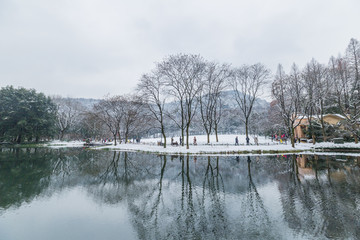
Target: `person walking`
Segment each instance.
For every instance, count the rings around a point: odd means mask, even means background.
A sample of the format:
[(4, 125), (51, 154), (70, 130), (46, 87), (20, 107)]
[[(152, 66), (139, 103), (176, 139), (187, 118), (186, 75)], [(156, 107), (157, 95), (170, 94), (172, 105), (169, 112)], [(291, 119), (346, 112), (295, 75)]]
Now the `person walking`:
[(238, 138), (238, 136), (236, 136), (235, 141), (235, 145), (239, 145)]
[(196, 145), (197, 145), (197, 140), (195, 136), (194, 135), (193, 144)]
[(255, 145), (258, 145), (258, 137), (256, 136), (255, 135), (254, 140)]

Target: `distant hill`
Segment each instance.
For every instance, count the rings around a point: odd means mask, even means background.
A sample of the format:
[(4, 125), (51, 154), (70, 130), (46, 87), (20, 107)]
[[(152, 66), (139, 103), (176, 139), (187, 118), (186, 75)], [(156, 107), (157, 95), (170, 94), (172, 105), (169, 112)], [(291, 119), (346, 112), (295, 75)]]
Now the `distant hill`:
[[(223, 91), (222, 93), (222, 97), (225, 108), (238, 108), (237, 102), (236, 101), (234, 97), (234, 92), (233, 90), (229, 90), (227, 91)], [(69, 98), (71, 99), (78, 102), (87, 108), (92, 108), (93, 105), (98, 103), (102, 99), (84, 98)], [(267, 111), (270, 106), (269, 102), (263, 99), (259, 98), (257, 98), (255, 102), (254, 109), (254, 111), (258, 111), (260, 112)], [(167, 104), (169, 105), (167, 106), (174, 106), (174, 108), (177, 104), (176, 102), (172, 102)]]
[[(227, 91), (223, 91), (222, 94), (223, 100), (226, 108), (238, 108), (238, 105), (235, 99), (233, 90), (229, 90)], [(266, 111), (269, 109), (270, 105), (270, 103), (264, 99), (258, 98), (255, 100), (254, 109), (252, 110), (261, 112)]]
[(91, 109), (95, 103), (96, 104), (98, 103), (102, 100), (101, 99), (85, 98), (68, 98), (75, 102), (78, 102), (83, 106), (89, 109)]

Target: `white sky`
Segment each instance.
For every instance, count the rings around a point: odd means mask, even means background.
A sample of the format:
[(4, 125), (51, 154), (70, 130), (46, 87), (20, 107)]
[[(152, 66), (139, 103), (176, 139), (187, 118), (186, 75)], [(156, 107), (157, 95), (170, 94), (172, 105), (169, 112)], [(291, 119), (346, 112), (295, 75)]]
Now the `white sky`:
[(133, 90), (142, 74), (150, 71), (158, 61), (171, 54), (184, 53), (200, 54), (206, 59), (229, 63), (235, 66), (262, 62), (275, 72), (278, 63), (282, 63), (287, 71), (294, 61), (301, 67), (313, 57), (321, 63), (327, 63), (330, 56), (344, 52), (351, 38), (360, 39), (360, 0), (225, 0), (63, 0), (59, 1), (45, 0), (0, 0), (0, 87), (11, 85), (35, 89), (49, 95), (59, 94), (63, 96), (100, 98), (108, 93), (112, 95), (128, 93)]

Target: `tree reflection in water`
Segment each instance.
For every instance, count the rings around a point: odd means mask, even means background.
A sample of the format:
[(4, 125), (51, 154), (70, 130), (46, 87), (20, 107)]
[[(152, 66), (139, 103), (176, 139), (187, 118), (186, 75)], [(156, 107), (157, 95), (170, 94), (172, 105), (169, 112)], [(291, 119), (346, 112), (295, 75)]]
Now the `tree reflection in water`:
[(19, 208), (23, 202), (31, 202), (34, 198), (43, 193), (43, 190), (49, 187), (51, 176), (51, 162), (47, 162), (47, 158), (55, 157), (50, 150), (42, 150), (27, 148), (14, 148), (10, 149), (2, 149), (0, 156), (0, 215), (9, 208)]
[[(229, 238), (246, 239), (265, 237), (268, 239), (273, 239), (270, 221), (262, 199), (252, 179), (250, 167), (251, 161), (248, 161), (246, 170), (248, 174), (248, 188), (239, 196), (241, 200), (238, 204), (242, 210), (242, 214), (234, 219), (229, 215), (229, 211), (233, 211), (226, 204), (226, 191), (225, 184), (219, 166), (219, 157), (206, 157), (207, 161), (198, 161), (202, 168), (195, 170), (191, 170), (190, 156), (180, 156), (181, 166), (181, 172), (174, 175), (180, 177), (181, 187), (173, 183), (167, 183), (165, 191), (167, 192), (166, 197), (162, 196), (163, 186), (163, 175), (167, 166), (165, 157), (160, 173), (159, 180), (156, 185), (158, 190), (152, 190), (144, 197), (139, 198), (144, 200), (136, 204), (135, 200), (130, 201), (134, 224), (138, 232), (141, 239), (225, 239)], [(173, 171), (175, 166), (170, 166), (168, 171)], [(199, 179), (202, 178), (202, 184), (200, 185)], [(246, 183), (239, 183), (245, 186)]]
[[(0, 214), (25, 202), (30, 203), (38, 196), (47, 196), (66, 188), (81, 187), (95, 200), (96, 204), (105, 204), (114, 206), (125, 205), (129, 211), (131, 223), (139, 239), (257, 239), (300, 238), (342, 238), (353, 239), (360, 235), (360, 180), (359, 159), (340, 156), (291, 155), (287, 156), (262, 156), (257, 160), (253, 157), (170, 156), (159, 156), (135, 153), (103, 151), (91, 151), (79, 149), (47, 149), (2, 149), (0, 153)], [(269, 190), (273, 191), (274, 197), (270, 198)]]
[[(215, 169), (212, 165), (210, 155), (207, 160), (207, 166), (203, 183), (202, 188), (201, 208), (200, 213), (200, 226), (203, 232), (212, 232), (216, 239), (228, 237), (228, 217), (226, 213), (225, 204), (225, 192), (224, 183), (219, 168), (219, 156), (216, 157), (216, 164)], [(206, 210), (206, 199), (209, 199), (209, 204)]]
[[(219, 239), (227, 236), (227, 221), (225, 211), (225, 196), (224, 187), (219, 170), (219, 158), (217, 157), (215, 169), (209, 156), (208, 159), (206, 169), (203, 176), (202, 188), (197, 183), (195, 187), (192, 180), (194, 172), (191, 169), (190, 156), (179, 156), (181, 166), (180, 173), (174, 174), (180, 181), (173, 179), (176, 183), (171, 183), (166, 179), (166, 197), (162, 194), (163, 186), (163, 180), (166, 167), (166, 157), (163, 155), (159, 180), (156, 184), (157, 190), (148, 188), (150, 193), (142, 192), (146, 197), (139, 196), (142, 201), (138, 201), (134, 200), (130, 201), (130, 209), (133, 215), (133, 221), (136, 228), (141, 239)], [(170, 171), (175, 172), (177, 169), (172, 166)]]
[(321, 157), (308, 155), (301, 155), (297, 156), (293, 155), (292, 159), (293, 165), (287, 180), (281, 181), (280, 189), (283, 208), (283, 215), (290, 228), (294, 229), (300, 233), (319, 238), (321, 237), (332, 238), (353, 238), (360, 235), (359, 210), (359, 204), (358, 197), (360, 193), (358, 188), (359, 180), (359, 167), (347, 169), (341, 162), (329, 161), (329, 156)]
[(257, 238), (266, 236), (267, 239), (275, 239), (275, 237), (271, 235), (272, 230), (268, 214), (263, 201), (253, 181), (251, 173), (251, 160), (250, 156), (247, 156), (248, 188), (244, 198), (242, 198), (241, 207), (242, 214), (241, 215), (242, 219), (240, 221), (241, 230), (246, 238)]

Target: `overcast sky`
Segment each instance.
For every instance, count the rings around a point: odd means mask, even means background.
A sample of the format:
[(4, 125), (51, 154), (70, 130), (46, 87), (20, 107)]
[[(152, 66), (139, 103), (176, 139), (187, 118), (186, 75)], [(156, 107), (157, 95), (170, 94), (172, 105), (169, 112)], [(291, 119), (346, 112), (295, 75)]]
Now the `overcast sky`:
[(141, 75), (155, 67), (154, 63), (171, 54), (184, 53), (201, 54), (205, 59), (229, 63), (233, 66), (262, 62), (275, 72), (278, 63), (282, 63), (286, 72), (294, 61), (301, 67), (313, 58), (322, 63), (327, 63), (330, 56), (344, 52), (351, 38), (360, 39), (360, 0), (354, 0), (174, 0), (63, 0), (59, 1), (43, 0), (0, 0), (0, 87), (9, 85), (33, 88), (48, 95), (58, 95), (73, 97), (100, 98), (107, 94), (124, 94), (133, 91)]

